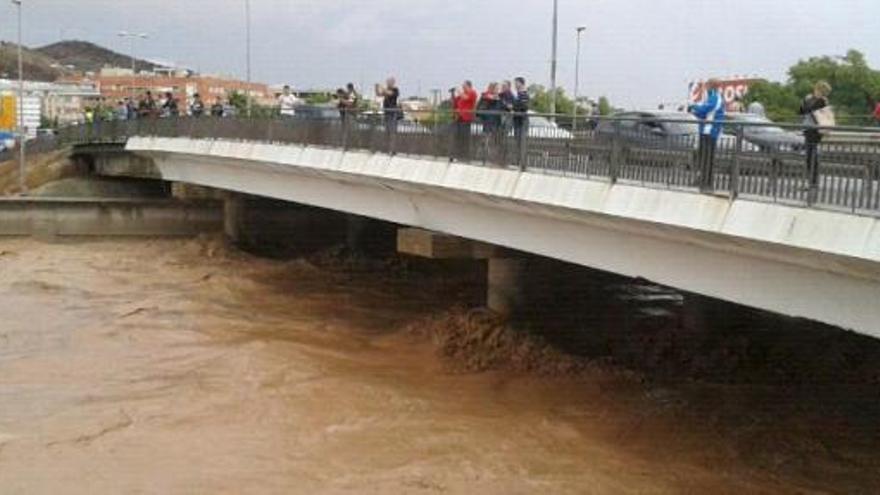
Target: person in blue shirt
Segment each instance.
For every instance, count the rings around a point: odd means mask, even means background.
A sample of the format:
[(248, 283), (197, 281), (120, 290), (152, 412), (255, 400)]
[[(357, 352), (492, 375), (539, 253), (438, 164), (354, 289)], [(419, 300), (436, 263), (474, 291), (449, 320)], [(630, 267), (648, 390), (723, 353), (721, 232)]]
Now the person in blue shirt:
[(725, 102), (720, 90), (720, 82), (715, 79), (710, 79), (707, 83), (707, 95), (703, 102), (690, 107), (690, 113), (700, 119), (699, 132), (698, 165), (700, 172), (700, 187), (704, 190), (714, 190), (714, 162), (717, 145), (725, 119)]

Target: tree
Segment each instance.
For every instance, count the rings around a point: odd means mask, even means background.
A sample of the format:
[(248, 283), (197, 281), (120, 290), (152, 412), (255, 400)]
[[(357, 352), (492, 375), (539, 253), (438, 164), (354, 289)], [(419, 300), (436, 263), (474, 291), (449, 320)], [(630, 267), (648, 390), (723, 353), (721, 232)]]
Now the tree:
[[(236, 115), (243, 117), (247, 115), (248, 97), (242, 92), (234, 91), (228, 96), (229, 103), (236, 111)], [(252, 97), (251, 99), (251, 116), (255, 118), (267, 118), (277, 116), (278, 112), (278, 108), (276, 107), (259, 105)]]
[(830, 100), (841, 123), (866, 124), (870, 122), (870, 116), (876, 103), (880, 98), (880, 72), (869, 67), (863, 54), (856, 50), (850, 50), (844, 57), (821, 56), (800, 61), (789, 69), (787, 83), (760, 82), (752, 86), (747, 97), (747, 102), (758, 101), (764, 104), (770, 118), (783, 121), (798, 121), (797, 112), (801, 99), (812, 91), (812, 87), (819, 81), (827, 81), (833, 88)]
[(794, 122), (798, 120), (798, 111), (800, 104), (800, 98), (794, 90), (788, 86), (777, 82), (760, 81), (751, 85), (746, 98), (747, 103), (758, 102), (764, 105), (767, 117), (774, 121), (783, 122)]
[(607, 116), (613, 114), (614, 110), (608, 98), (604, 96), (599, 98), (598, 105), (599, 116)]

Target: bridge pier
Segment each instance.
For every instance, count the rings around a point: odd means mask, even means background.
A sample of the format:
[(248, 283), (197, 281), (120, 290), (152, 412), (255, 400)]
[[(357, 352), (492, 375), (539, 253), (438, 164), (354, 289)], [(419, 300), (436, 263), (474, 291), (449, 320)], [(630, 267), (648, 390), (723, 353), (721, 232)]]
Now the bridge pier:
[(488, 309), (503, 316), (512, 316), (521, 309), (524, 298), (523, 276), (525, 261), (514, 253), (499, 247), (444, 234), (413, 228), (398, 229), (398, 249), (400, 253), (431, 259), (458, 260), (484, 260), (487, 264), (486, 295), (486, 305)]
[(244, 239), (244, 229), (246, 210), (246, 201), (244, 195), (232, 192), (226, 192), (224, 199), (224, 234), (227, 240), (234, 244), (241, 244)]
[(494, 312), (504, 316), (510, 316), (516, 313), (522, 306), (524, 295), (522, 277), (525, 261), (514, 257), (490, 257), (487, 261), (488, 265), (487, 282), (487, 308)]

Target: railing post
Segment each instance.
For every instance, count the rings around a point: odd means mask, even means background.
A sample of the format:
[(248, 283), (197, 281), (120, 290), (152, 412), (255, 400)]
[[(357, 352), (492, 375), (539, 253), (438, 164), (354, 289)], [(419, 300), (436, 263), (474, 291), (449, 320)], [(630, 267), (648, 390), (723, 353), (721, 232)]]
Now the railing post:
[(612, 134), (612, 138), (609, 168), (609, 178), (611, 183), (613, 184), (617, 182), (621, 165), (622, 155), (621, 124), (619, 120), (615, 120), (613, 125), (614, 131)]
[(350, 123), (350, 119), (354, 117), (347, 110), (343, 115), (341, 122), (342, 129), (341, 130), (341, 146), (344, 151), (348, 151), (348, 144)]
[(528, 114), (523, 114), (518, 145), (518, 162), (520, 171), (526, 171), (528, 164), (527, 162), (530, 137), (530, 130), (529, 128), (530, 124)]
[(736, 130), (736, 136), (735, 147), (733, 157), (732, 169), (730, 175), (730, 195), (732, 200), (737, 199), (740, 191), (740, 157), (744, 142), (744, 124), (738, 124)]

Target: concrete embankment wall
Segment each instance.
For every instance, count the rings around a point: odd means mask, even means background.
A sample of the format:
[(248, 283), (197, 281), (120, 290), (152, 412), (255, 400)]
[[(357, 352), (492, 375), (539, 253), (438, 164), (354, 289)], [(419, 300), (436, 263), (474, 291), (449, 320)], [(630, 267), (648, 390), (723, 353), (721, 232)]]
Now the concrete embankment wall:
[(103, 237), (114, 236), (183, 237), (222, 231), (223, 219), (222, 205), (215, 201), (148, 200), (140, 199), (82, 199), (2, 198), (0, 202), (0, 236), (77, 237)]

